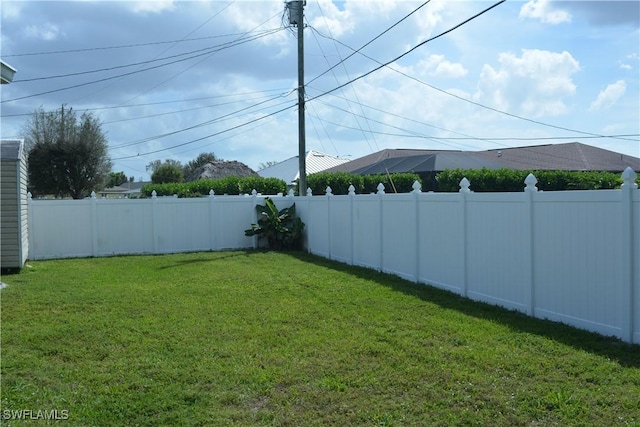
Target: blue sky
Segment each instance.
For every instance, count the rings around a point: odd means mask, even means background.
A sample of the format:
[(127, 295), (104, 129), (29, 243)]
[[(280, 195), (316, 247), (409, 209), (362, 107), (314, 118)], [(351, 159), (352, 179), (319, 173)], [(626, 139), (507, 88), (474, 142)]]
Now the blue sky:
[[(497, 2), (434, 0), (428, 3), (409, 1), (352, 1), (308, 0), (305, 9), (305, 60), (307, 148), (351, 159), (386, 148), (478, 150), (576, 141), (640, 157), (640, 30), (640, 3), (636, 1), (508, 1), (436, 39), (422, 43), (458, 25)], [(152, 160), (176, 159), (185, 164), (202, 152), (213, 152), (223, 159), (238, 160), (257, 170), (263, 162), (284, 160), (298, 154), (297, 101), (297, 29), (289, 28), (282, 1), (211, 1), (100, 2), (86, 1), (2, 1), (1, 58), (18, 70), (12, 84), (1, 87), (1, 137), (18, 137), (29, 114), (39, 107), (49, 110), (65, 105), (79, 112), (89, 109), (101, 119), (109, 142), (113, 168), (138, 179), (149, 179), (145, 167)]]

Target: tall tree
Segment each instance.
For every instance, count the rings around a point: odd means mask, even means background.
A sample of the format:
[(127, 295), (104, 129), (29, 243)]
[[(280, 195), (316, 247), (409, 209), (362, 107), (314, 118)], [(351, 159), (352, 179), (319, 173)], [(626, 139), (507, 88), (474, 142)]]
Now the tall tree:
[(164, 165), (170, 165), (182, 169), (182, 166), (180, 161), (172, 159), (165, 159), (164, 163), (160, 160), (155, 160), (148, 163), (146, 167), (146, 171), (149, 172), (149, 171), (153, 173), (154, 172), (160, 167)]
[(93, 190), (101, 190), (108, 179), (111, 163), (108, 157), (108, 146), (105, 134), (101, 131), (101, 122), (90, 113), (85, 113), (78, 119), (75, 112), (62, 106), (60, 110), (46, 112), (41, 108), (34, 112), (23, 128), (23, 134), (28, 151), (29, 186), (34, 194), (53, 194), (61, 197), (70, 196), (76, 199), (85, 197)]
[(208, 163), (213, 161), (220, 160), (212, 151), (208, 153), (202, 153), (198, 155), (195, 159), (188, 162), (183, 168), (183, 174), (185, 178), (189, 177), (195, 170), (204, 165)]
[(152, 183), (156, 184), (176, 182), (182, 182), (183, 178), (182, 169), (178, 166), (174, 164), (168, 163), (164, 163), (155, 169), (151, 176)]
[(109, 177), (108, 183), (106, 185), (107, 188), (111, 188), (122, 184), (128, 182), (128, 178), (127, 177), (123, 171), (119, 172), (110, 172)]

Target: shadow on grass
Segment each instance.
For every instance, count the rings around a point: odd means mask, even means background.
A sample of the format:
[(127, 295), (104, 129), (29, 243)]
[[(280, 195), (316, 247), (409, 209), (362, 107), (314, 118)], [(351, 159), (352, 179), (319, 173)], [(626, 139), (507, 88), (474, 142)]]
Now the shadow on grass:
[(165, 265), (158, 267), (158, 270), (164, 270), (172, 268), (180, 267), (193, 264), (208, 263), (216, 263), (214, 262), (232, 258), (245, 257), (252, 253), (256, 253), (257, 250), (237, 250), (230, 252), (222, 252), (214, 251), (206, 253), (210, 255), (212, 254), (213, 256), (202, 257), (196, 258), (190, 258), (176, 261), (170, 264)]
[(615, 337), (608, 337), (560, 323), (531, 317), (517, 311), (511, 310), (481, 302), (474, 301), (449, 291), (443, 290), (427, 284), (417, 284), (393, 275), (383, 273), (362, 267), (352, 266), (303, 252), (291, 252), (290, 255), (304, 262), (308, 262), (368, 280), (390, 288), (395, 291), (404, 293), (438, 305), (443, 308), (455, 310), (464, 314), (506, 326), (516, 333), (533, 334), (547, 338), (586, 352), (599, 355), (617, 361), (621, 366), (640, 368), (640, 345), (633, 345), (625, 343)]

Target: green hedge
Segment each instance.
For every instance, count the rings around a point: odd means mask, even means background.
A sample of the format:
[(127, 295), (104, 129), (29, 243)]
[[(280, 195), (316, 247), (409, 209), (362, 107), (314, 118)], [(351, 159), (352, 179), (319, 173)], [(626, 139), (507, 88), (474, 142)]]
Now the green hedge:
[(436, 177), (438, 192), (459, 192), (459, 184), (462, 178), (466, 177), (470, 182), (470, 189), (475, 192), (522, 192), (525, 186), (524, 181), (528, 174), (532, 173), (538, 179), (537, 188), (544, 191), (581, 190), (618, 189), (622, 183), (621, 174), (609, 172), (591, 171), (524, 171), (509, 169), (474, 169), (466, 170), (457, 169), (441, 171)]
[(284, 181), (276, 178), (250, 177), (229, 177), (220, 179), (205, 179), (183, 183), (149, 184), (141, 187), (141, 197), (151, 197), (153, 191), (155, 190), (158, 196), (172, 196), (177, 194), (180, 198), (189, 197), (201, 197), (209, 194), (212, 189), (216, 195), (229, 195), (250, 194), (254, 189), (259, 193), (267, 195), (274, 195), (280, 193), (286, 194), (287, 186)]
[(396, 192), (401, 193), (411, 192), (413, 190), (412, 186), (415, 181), (421, 182), (420, 178), (417, 174), (411, 173), (403, 173), (387, 175), (360, 175), (343, 172), (328, 173), (326, 172), (321, 172), (307, 176), (307, 185), (312, 191), (313, 195), (325, 195), (327, 186), (332, 188), (332, 194), (337, 195), (344, 195), (348, 194), (348, 189), (350, 185), (354, 185), (356, 194), (365, 194), (377, 192), (377, 187), (381, 182), (385, 187), (385, 193), (393, 193), (395, 188)]

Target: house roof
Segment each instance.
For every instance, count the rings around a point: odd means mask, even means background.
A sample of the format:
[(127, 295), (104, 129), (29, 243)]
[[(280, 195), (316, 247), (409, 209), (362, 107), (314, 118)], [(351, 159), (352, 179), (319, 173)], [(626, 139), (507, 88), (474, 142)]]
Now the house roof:
[(0, 141), (0, 159), (5, 160), (20, 160), (23, 155), (24, 145), (24, 141), (21, 139), (4, 139)]
[(498, 149), (482, 151), (423, 150), (385, 149), (330, 169), (329, 172), (342, 171), (360, 174), (370, 174), (404, 172), (420, 172), (441, 171), (447, 169), (477, 169), (485, 167), (490, 169), (507, 168), (522, 170), (569, 170), (584, 171), (588, 170), (620, 172), (629, 167), (635, 170), (640, 170), (640, 158), (635, 157), (579, 143), (570, 143)]
[(524, 170), (561, 170), (584, 171), (607, 171), (618, 172), (623, 171), (627, 166), (635, 170), (640, 170), (640, 158), (635, 157), (576, 142), (570, 143), (554, 144), (490, 150), (478, 152), (478, 156), (497, 159), (508, 168)]
[(184, 180), (189, 181), (194, 181), (200, 179), (217, 179), (232, 176), (245, 177), (257, 175), (256, 172), (243, 163), (236, 161), (230, 161), (216, 160), (207, 163), (197, 169)]
[(8, 64), (3, 61), (0, 60), (0, 83), (3, 84), (7, 84), (12, 82), (14, 74), (18, 71), (17, 70)]
[[(299, 156), (295, 156), (266, 168), (257, 172), (261, 177), (273, 177), (281, 179), (288, 183), (294, 182), (299, 176)], [(306, 155), (305, 162), (307, 175), (324, 171), (338, 165), (349, 162), (347, 159), (343, 159), (325, 154), (314, 150), (309, 150)]]

